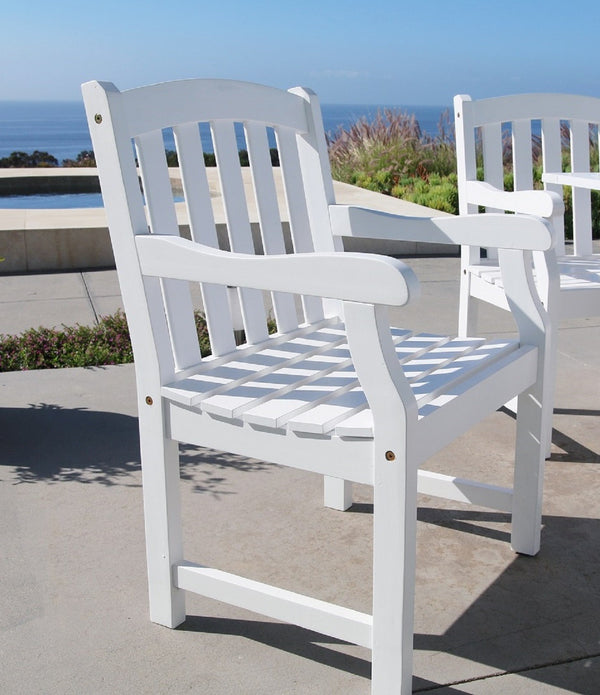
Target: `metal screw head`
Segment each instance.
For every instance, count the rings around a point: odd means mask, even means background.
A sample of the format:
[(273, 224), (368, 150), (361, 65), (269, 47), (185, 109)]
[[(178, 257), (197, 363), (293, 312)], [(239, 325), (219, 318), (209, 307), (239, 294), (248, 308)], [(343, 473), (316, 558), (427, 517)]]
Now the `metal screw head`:
[(390, 450), (389, 450), (385, 452), (385, 457), (387, 461), (394, 461), (396, 457), (394, 452)]
[(145, 400), (146, 404), (150, 406), (153, 405), (153, 400), (151, 396), (146, 396)]
[(95, 123), (97, 124), (101, 124), (103, 119), (101, 114), (95, 114), (94, 119)]

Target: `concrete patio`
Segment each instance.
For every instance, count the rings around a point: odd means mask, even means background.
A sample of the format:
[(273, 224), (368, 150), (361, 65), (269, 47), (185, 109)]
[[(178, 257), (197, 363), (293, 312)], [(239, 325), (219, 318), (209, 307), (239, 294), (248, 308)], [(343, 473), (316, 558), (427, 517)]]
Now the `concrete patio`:
[[(147, 616), (144, 545), (133, 367), (126, 366), (0, 374), (0, 525), (3, 535), (0, 581), (0, 691), (4, 693), (199, 693), (208, 695), (329, 694), (359, 695), (369, 693), (370, 652), (196, 596), (189, 596), (187, 622), (174, 632), (150, 623)], [(542, 550), (536, 558), (516, 557), (508, 545), (507, 515), (425, 497), (419, 498), (418, 567), (415, 631), (415, 692), (474, 695), (579, 693), (589, 695), (600, 692), (600, 350), (600, 319), (568, 321), (561, 327), (552, 455), (546, 470)], [(187, 532), (187, 557), (368, 612), (370, 596), (371, 495), (367, 488), (356, 488), (354, 506), (343, 514), (322, 507), (322, 482), (317, 476), (210, 451), (186, 448), (182, 452), (182, 499)], [(3, 333), (13, 333), (31, 326), (89, 323), (121, 304), (114, 270), (0, 276), (0, 313)], [(509, 484), (514, 419), (499, 411), (435, 458), (431, 467), (443, 471), (445, 462), (498, 484)], [(454, 331), (456, 325), (458, 258), (408, 258), (423, 283), (422, 300), (394, 317), (396, 323), (438, 332)], [(486, 307), (482, 312), (484, 331), (506, 333), (513, 329), (506, 313)]]

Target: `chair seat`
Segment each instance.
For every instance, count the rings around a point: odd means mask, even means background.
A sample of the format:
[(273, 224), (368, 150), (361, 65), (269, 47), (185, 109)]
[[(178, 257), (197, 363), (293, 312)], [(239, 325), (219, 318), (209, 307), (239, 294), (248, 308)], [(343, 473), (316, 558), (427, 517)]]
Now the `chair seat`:
[[(586, 257), (572, 256), (563, 256), (558, 258), (558, 265), (560, 276), (560, 284), (561, 290), (578, 289), (600, 290), (600, 256), (595, 255)], [(503, 284), (500, 269), (496, 261), (490, 260), (482, 260), (480, 264), (470, 266), (469, 271), (474, 275), (484, 281), (503, 289)]]
[[(307, 434), (365, 438), (373, 438), (373, 420), (365, 395), (357, 378), (346, 339), (343, 322), (336, 320), (298, 330), (293, 336), (274, 336), (264, 343), (239, 349), (233, 354), (203, 361), (195, 372), (176, 382), (163, 387), (161, 395), (170, 401), (194, 408), (217, 417), (266, 428), (285, 429)], [(454, 338), (393, 328), (392, 333), (396, 354), (416, 398), (421, 420), (463, 393), (465, 384), (474, 378), (478, 381), (500, 361), (517, 360), (528, 351), (520, 349), (518, 341), (506, 340), (487, 341), (481, 338)], [(533, 369), (528, 378), (534, 381)]]

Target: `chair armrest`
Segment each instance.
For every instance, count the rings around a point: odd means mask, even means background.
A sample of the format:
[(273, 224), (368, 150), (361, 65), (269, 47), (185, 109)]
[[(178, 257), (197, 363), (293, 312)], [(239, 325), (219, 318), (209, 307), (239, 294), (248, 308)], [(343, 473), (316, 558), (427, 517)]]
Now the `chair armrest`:
[(554, 234), (551, 226), (545, 221), (537, 217), (521, 215), (488, 214), (435, 217), (430, 218), (408, 217), (352, 206), (334, 205), (329, 207), (332, 230), (335, 235), (377, 239), (414, 241), (457, 245), (471, 245), (510, 249), (546, 251), (554, 247)]
[(337, 252), (260, 256), (223, 251), (171, 235), (144, 234), (135, 237), (141, 269), (144, 275), (252, 288), (262, 290), (293, 293), (364, 303), (402, 306), (419, 295), (419, 283), (412, 270), (402, 262), (385, 256), (370, 254)]
[(501, 190), (486, 182), (480, 181), (466, 181), (465, 186), (467, 203), (520, 213), (530, 214), (546, 218), (564, 214), (564, 202), (558, 193), (552, 191), (538, 190), (507, 191)]

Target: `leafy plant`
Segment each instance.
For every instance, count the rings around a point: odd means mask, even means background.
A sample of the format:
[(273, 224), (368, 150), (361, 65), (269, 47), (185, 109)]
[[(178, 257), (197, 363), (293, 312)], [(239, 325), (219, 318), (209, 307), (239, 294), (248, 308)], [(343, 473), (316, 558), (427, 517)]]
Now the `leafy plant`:
[[(39, 369), (112, 365), (133, 362), (132, 347), (126, 318), (123, 312), (119, 310), (114, 314), (102, 317), (97, 326), (64, 326), (60, 329), (37, 328), (28, 330), (18, 335), (0, 335), (0, 372)], [(195, 311), (194, 317), (202, 357), (212, 354), (206, 320), (200, 311)], [(273, 334), (276, 330), (276, 322), (269, 320), (268, 325), (269, 332)]]

